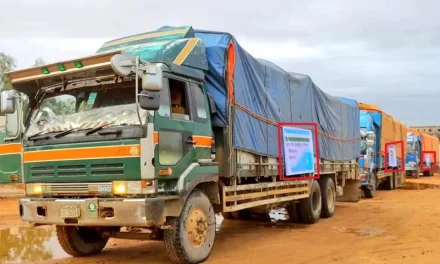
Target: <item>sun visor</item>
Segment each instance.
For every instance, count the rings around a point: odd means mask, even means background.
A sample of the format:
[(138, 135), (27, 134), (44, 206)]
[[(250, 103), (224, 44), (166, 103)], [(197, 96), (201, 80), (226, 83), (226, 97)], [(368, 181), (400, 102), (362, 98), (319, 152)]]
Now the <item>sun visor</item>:
[(110, 64), (110, 61), (113, 55), (120, 53), (119, 51), (110, 52), (66, 61), (62, 61), (55, 63), (5, 73), (6, 78), (9, 80), (15, 90), (26, 94), (29, 96), (36, 94), (38, 90), (42, 87), (50, 86), (61, 82), (94, 77), (115, 76)]

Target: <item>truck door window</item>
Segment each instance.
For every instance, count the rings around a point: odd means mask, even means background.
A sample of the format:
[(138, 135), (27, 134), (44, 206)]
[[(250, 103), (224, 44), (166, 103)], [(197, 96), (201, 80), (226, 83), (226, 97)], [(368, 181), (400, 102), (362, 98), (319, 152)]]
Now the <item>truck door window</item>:
[(201, 88), (198, 84), (194, 83), (190, 83), (191, 89), (192, 97), (194, 101), (193, 107), (195, 114), (194, 112), (195, 118), (196, 116), (198, 120), (194, 120), (200, 122), (205, 122), (207, 118), (207, 107), (204, 94)]
[(187, 98), (188, 99), (186, 91), (186, 86), (185, 82), (173, 79), (169, 79), (169, 84), (171, 100), (171, 105), (172, 117), (173, 119), (186, 120), (190, 120), (189, 113), (188, 102)]
[(166, 165), (171, 166), (176, 164), (183, 156), (183, 144), (182, 146), (183, 137), (181, 132), (173, 131), (159, 131), (159, 163), (162, 165)]
[(173, 119), (184, 120), (190, 120), (186, 83), (182, 81), (174, 79), (168, 78), (164, 78), (164, 86), (161, 92), (161, 103), (158, 112), (159, 115), (165, 117), (172, 117)]

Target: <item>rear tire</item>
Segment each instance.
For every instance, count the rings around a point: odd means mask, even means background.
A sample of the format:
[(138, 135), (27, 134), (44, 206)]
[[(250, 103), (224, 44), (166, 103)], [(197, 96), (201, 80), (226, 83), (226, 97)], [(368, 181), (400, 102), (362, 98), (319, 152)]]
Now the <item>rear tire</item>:
[(166, 249), (171, 260), (175, 263), (200, 263), (205, 261), (211, 253), (214, 245), (216, 224), (214, 210), (211, 203), (206, 195), (202, 192), (198, 190), (194, 190), (189, 196), (186, 201), (183, 209), (179, 218), (175, 218), (170, 221), (173, 228), (164, 230), (164, 237)]
[(65, 252), (71, 256), (78, 257), (94, 255), (101, 252), (104, 248), (108, 242), (108, 238), (103, 238), (101, 232), (97, 230), (92, 228), (71, 226), (56, 226), (56, 232), (59, 243)]
[(288, 204), (285, 209), (287, 210), (289, 217), (288, 221), (294, 223), (301, 223), (303, 222), (300, 215), (299, 210), (299, 204), (294, 202), (292, 202)]
[(321, 190), (318, 182), (314, 180), (312, 184), (310, 195), (308, 198), (301, 199), (299, 205), (299, 210), (301, 218), (303, 222), (309, 224), (313, 224), (319, 221), (321, 215), (322, 207), (322, 201)]
[(336, 206), (336, 190), (335, 185), (333, 181), (330, 177), (327, 177), (318, 183), (320, 183), (321, 192), (322, 196), (322, 203), (321, 218), (329, 218), (333, 216), (335, 212)]

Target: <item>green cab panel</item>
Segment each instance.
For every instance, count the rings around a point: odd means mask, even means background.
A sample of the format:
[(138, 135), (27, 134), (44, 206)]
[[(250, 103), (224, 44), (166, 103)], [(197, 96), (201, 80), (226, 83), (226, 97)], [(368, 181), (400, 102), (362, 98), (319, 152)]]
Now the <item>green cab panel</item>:
[(5, 143), (5, 137), (6, 133), (3, 129), (0, 133), (0, 184), (15, 183), (21, 183), (22, 181), (21, 165), (22, 157), (22, 144), (18, 140), (13, 142), (7, 141)]
[(25, 180), (27, 183), (38, 182), (97, 182), (119, 180), (140, 180), (140, 140), (119, 140), (117, 141), (95, 142), (39, 146), (37, 147), (25, 147), (24, 152), (24, 162)]

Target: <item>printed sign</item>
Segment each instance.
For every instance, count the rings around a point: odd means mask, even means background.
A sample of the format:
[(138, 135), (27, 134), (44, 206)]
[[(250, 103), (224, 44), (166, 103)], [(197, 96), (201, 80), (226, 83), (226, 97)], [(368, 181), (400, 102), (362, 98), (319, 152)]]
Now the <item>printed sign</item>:
[(430, 155), (428, 154), (423, 155), (425, 156), (424, 159), (426, 161), (424, 161), (427, 167), (430, 167), (431, 165)]
[(283, 136), (284, 156), (286, 176), (296, 175), (310, 173), (314, 173), (315, 166), (313, 140), (312, 133), (310, 130), (295, 128), (283, 127)]
[(396, 150), (394, 145), (390, 145), (389, 147), (388, 145), (388, 166), (393, 167), (397, 167), (398, 165), (397, 159), (397, 155)]

